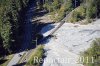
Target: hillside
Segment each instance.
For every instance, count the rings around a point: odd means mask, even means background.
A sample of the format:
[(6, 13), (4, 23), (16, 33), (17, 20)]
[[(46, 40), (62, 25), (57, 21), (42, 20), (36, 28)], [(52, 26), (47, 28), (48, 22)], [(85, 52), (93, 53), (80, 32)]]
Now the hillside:
[[(90, 47), (93, 40), (95, 40), (95, 38), (100, 38), (100, 19), (90, 24), (86, 25), (74, 24), (70, 23), (66, 23), (53, 34), (55, 36), (53, 37), (52, 38), (47, 40), (45, 43), (45, 47), (44, 47), (46, 58), (44, 58), (44, 61), (43, 66), (51, 66), (49, 65), (54, 66), (83, 66), (82, 63), (83, 62), (78, 63), (79, 61), (80, 53), (84, 52), (85, 51)], [(46, 26), (42, 29), (41, 34), (42, 32), (44, 36), (47, 36), (48, 35), (54, 30), (59, 23), (55, 23), (57, 24), (51, 24)], [(48, 31), (51, 25), (51, 27), (54, 26), (56, 27), (54, 28), (53, 27), (50, 31), (46, 32), (45, 31), (48, 27)], [(91, 63), (91, 62), (92, 61), (88, 62)], [(89, 57), (91, 58), (90, 55)], [(99, 49), (98, 51), (100, 51)], [(99, 66), (98, 64), (97, 66)]]

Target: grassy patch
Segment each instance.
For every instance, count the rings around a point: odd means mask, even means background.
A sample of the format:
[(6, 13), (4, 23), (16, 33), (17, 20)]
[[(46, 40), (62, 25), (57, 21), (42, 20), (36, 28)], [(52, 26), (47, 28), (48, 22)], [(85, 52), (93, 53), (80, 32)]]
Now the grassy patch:
[(44, 52), (43, 47), (43, 45), (39, 45), (35, 50), (30, 57), (30, 58), (27, 64), (25, 65), (27, 66), (31, 66), (29, 65), (36, 66), (40, 66), (41, 63), (35, 61), (34, 58), (37, 57), (38, 59), (42, 59), (43, 55), (43, 50)]

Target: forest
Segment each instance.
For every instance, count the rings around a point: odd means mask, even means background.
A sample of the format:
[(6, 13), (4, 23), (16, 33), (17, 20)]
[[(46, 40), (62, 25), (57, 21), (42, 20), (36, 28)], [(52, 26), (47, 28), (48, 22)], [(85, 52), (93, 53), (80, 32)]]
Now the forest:
[(14, 52), (11, 50), (14, 50), (15, 47), (15, 50), (18, 46), (18, 42), (19, 44), (18, 38), (20, 40), (21, 37), (18, 37), (22, 34), (18, 32), (22, 31), (20, 30), (21, 28), (20, 29), (21, 25), (20, 24), (22, 23), (23, 17), (22, 19), (22, 14), (20, 14), (25, 12), (23, 11), (26, 7), (28, 2), (28, 0), (13, 0), (15, 1), (11, 0), (0, 0), (0, 48), (1, 52), (0, 50), (0, 56), (2, 56), (2, 54), (6, 54)]

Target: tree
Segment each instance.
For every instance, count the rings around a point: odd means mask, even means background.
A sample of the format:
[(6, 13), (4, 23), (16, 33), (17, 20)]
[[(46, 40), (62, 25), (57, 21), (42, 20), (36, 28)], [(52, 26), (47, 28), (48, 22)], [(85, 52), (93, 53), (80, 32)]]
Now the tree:
[(16, 43), (12, 43), (14, 40), (15, 42), (17, 37), (15, 37), (19, 35), (18, 34), (19, 28), (18, 30), (19, 26), (19, 20), (20, 22), (19, 16), (20, 16), (19, 12), (21, 12), (23, 8), (25, 8), (27, 6), (28, 0), (0, 0), (0, 36), (2, 37), (0, 37), (2, 40), (1, 44), (2, 42), (2, 47), (0, 47), (1, 48), (7, 49), (5, 50), (9, 52), (9, 51), (13, 51), (11, 49), (11, 46), (16, 44), (17, 45)]
[(86, 0), (86, 18), (89, 19), (94, 17), (96, 12), (96, 7), (95, 2), (97, 1), (91, 0)]
[(60, 4), (59, 0), (54, 0), (53, 4), (52, 2), (53, 10), (56, 10), (60, 8)]

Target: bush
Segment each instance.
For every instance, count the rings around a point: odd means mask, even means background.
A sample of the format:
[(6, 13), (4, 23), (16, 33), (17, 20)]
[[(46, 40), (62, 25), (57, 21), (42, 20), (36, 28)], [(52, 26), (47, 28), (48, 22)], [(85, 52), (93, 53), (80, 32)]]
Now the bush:
[(87, 0), (86, 3), (87, 4), (86, 9), (86, 18), (94, 18), (96, 14), (96, 1), (94, 0)]
[(75, 22), (85, 19), (86, 13), (86, 8), (82, 6), (80, 6), (73, 11), (72, 12), (68, 19), (68, 21), (73, 23), (74, 22)]
[(60, 4), (59, 0), (54, 0), (53, 4), (52, 2), (53, 9), (54, 11), (60, 8)]
[(59, 15), (55, 16), (55, 21), (57, 22), (63, 19), (66, 14), (66, 10), (64, 5), (62, 6), (61, 7), (58, 12), (58, 14)]
[(66, 2), (62, 5), (58, 11), (58, 16), (55, 17), (55, 21), (57, 22), (62, 20), (66, 15), (66, 13), (68, 13), (73, 9), (72, 4), (72, 0), (67, 0), (67, 2)]
[(73, 11), (73, 12), (69, 18), (68, 17), (68, 21), (74, 23), (72, 22), (77, 22), (78, 20), (78, 15), (76, 11)]
[[(100, 38), (98, 39), (97, 39), (94, 41), (93, 42), (90, 48), (83, 53), (82, 56), (85, 57), (89, 57), (88, 62), (90, 63), (87, 63), (87, 59), (84, 59), (86, 60), (82, 63), (87, 66), (100, 66)], [(93, 59), (94, 63), (91, 63), (91, 57), (93, 57)]]
[(50, 12), (56, 11), (56, 10), (60, 8), (60, 1), (59, 0), (56, 0), (52, 1), (46, 1), (44, 5), (44, 8)]

